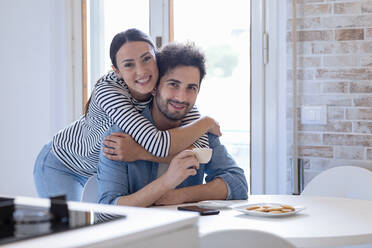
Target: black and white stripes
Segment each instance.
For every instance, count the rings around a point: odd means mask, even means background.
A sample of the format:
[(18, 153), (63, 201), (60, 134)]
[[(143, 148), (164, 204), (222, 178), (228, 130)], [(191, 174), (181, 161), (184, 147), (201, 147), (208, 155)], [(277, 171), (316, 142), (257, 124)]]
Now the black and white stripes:
[[(124, 132), (132, 136), (134, 140), (155, 156), (162, 157), (167, 157), (170, 147), (170, 135), (168, 131), (160, 131), (140, 113), (151, 101), (140, 102), (131, 97), (127, 85), (112, 72), (110, 72), (98, 81), (93, 92), (87, 115), (82, 117), (66, 128), (57, 133), (53, 139), (53, 150), (57, 157), (69, 168), (73, 171), (81, 175), (89, 177), (96, 172), (102, 140), (103, 134), (114, 124), (118, 125)], [(182, 121), (181, 125), (185, 125), (201, 117), (195, 106)], [(209, 147), (208, 138), (206, 134), (193, 144), (196, 147)]]

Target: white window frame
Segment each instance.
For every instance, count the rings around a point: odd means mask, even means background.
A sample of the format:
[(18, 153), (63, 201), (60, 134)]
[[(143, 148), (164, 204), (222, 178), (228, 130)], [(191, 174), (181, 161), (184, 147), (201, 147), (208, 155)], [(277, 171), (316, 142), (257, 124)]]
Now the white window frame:
[[(251, 67), (251, 149), (251, 186), (250, 190), (252, 194), (274, 194), (286, 192), (287, 165), (286, 158), (286, 123), (285, 119), (286, 73), (285, 69), (286, 57), (285, 35), (286, 31), (286, 18), (278, 18), (286, 13), (286, 5), (274, 0), (270, 0), (268, 5), (264, 0), (251, 0), (251, 56), (252, 60)], [(161, 36), (163, 45), (169, 42), (169, 0), (150, 0), (150, 34), (155, 42), (157, 37)], [(102, 49), (98, 38), (101, 34), (97, 30), (90, 33), (90, 49)], [(264, 63), (264, 33), (268, 34), (268, 44), (269, 50), (267, 64)], [(95, 15), (102, 15), (99, 5), (101, 0), (91, 0), (96, 6)], [(91, 66), (90, 78), (94, 78), (94, 71), (103, 65), (96, 64)], [(98, 58), (89, 58), (89, 61), (104, 61)], [(81, 108), (81, 102), (74, 102)], [(281, 65), (280, 70), (277, 65)], [(103, 50), (100, 55), (103, 56)], [(104, 18), (96, 18), (102, 20)]]
[[(287, 193), (287, 139), (286, 116), (286, 35), (286, 5), (279, 0), (266, 0), (252, 1), (252, 48), (252, 86), (251, 118), (252, 122), (251, 129), (251, 180), (252, 194), (283, 194)], [(267, 51), (263, 50), (267, 47)]]
[(264, 21), (263, 1), (251, 0), (251, 62), (251, 72), (251, 145), (250, 143), (251, 151), (251, 194), (261, 194), (265, 193), (265, 146), (264, 111), (265, 107), (264, 88), (263, 45)]
[(149, 8), (150, 14), (150, 35), (155, 42), (156, 42), (157, 37), (161, 37), (163, 46), (164, 45), (168, 43), (170, 39), (169, 36), (169, 0), (149, 0), (150, 4)]
[(67, 62), (66, 69), (66, 86), (67, 94), (66, 103), (68, 112), (67, 119), (67, 123), (70, 123), (80, 117), (83, 111), (83, 89), (82, 80), (83, 76), (82, 55), (82, 7), (81, 1), (69, 0), (64, 1), (65, 12), (66, 34), (66, 64)]

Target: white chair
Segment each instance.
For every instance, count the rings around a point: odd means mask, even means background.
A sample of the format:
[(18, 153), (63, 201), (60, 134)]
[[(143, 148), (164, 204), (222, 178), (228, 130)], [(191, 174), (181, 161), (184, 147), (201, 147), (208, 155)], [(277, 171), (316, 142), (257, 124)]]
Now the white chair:
[(81, 200), (82, 202), (86, 202), (97, 203), (98, 201), (98, 188), (97, 175), (95, 174), (88, 179), (83, 189), (82, 194)]
[(301, 195), (325, 196), (338, 197), (350, 198), (366, 200), (372, 200), (372, 172), (364, 168), (359, 167), (355, 166), (339, 166), (327, 170), (321, 173), (310, 181), (306, 186), (303, 191)]
[(205, 235), (201, 236), (200, 241), (200, 248), (225, 248), (229, 247), (240, 248), (273, 248), (271, 247), (280, 248), (295, 248), (295, 246), (288, 241), (283, 238), (268, 232), (261, 231), (255, 230), (241, 229), (236, 230), (225, 230), (213, 232)]

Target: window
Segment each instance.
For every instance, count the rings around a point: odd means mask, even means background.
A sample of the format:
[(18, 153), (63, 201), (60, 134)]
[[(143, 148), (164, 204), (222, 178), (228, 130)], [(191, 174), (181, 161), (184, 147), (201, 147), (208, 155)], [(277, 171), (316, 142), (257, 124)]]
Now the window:
[(103, 5), (104, 13), (103, 17), (104, 19), (104, 49), (105, 53), (104, 60), (104, 68), (111, 68), (111, 61), (108, 55), (109, 53), (109, 49), (112, 39), (116, 34), (129, 28), (135, 27), (145, 32), (149, 33), (149, 0), (138, 0), (134, 1), (126, 0), (111, 0), (107, 1), (103, 1), (104, 7)]
[[(223, 134), (221, 140), (238, 163), (245, 171), (249, 183), (250, 181), (250, 162), (256, 156), (261, 156), (262, 150), (254, 150), (251, 159), (251, 128), (263, 128), (264, 110), (260, 104), (256, 104), (257, 109), (251, 109), (251, 90), (258, 96), (252, 96), (252, 100), (256, 98), (263, 98), (264, 91), (261, 89), (263, 65), (260, 51), (262, 42), (261, 35), (254, 35), (257, 39), (251, 43), (251, 32), (262, 32), (262, 1), (254, 2), (243, 0), (219, 1), (207, 0), (139, 0), (135, 1), (125, 0), (87, 0), (90, 14), (90, 32), (88, 36), (90, 56), (88, 62), (90, 81), (89, 92), (97, 79), (112, 68), (108, 53), (109, 45), (114, 34), (131, 27), (135, 27), (150, 33), (154, 41), (158, 41), (161, 37), (163, 45), (169, 40), (182, 42), (189, 41), (195, 42), (205, 52), (207, 59), (207, 76), (203, 81), (197, 104), (198, 108), (202, 114), (208, 114), (220, 122)], [(257, 184), (264, 184), (264, 178), (262, 174), (264, 170), (264, 159), (259, 159), (253, 163), (259, 176), (255, 176), (253, 171), (251, 176), (257, 179), (256, 188), (262, 188)], [(258, 134), (256, 143), (264, 143), (263, 135)], [(251, 75), (258, 88), (257, 92), (251, 84)], [(257, 60), (251, 67), (251, 57)], [(255, 116), (251, 119), (251, 113), (255, 111)], [(254, 193), (263, 193), (261, 190)], [(255, 48), (251, 49), (252, 44)]]
[(202, 114), (207, 114), (215, 119), (220, 123), (223, 134), (221, 140), (238, 163), (244, 170), (248, 180), (250, 169), (250, 101), (250, 1), (242, 0), (225, 1), (205, 0), (174, 0), (174, 32), (174, 41), (183, 42), (191, 41), (204, 50), (207, 60), (207, 74), (202, 84), (196, 105)]
[(149, 8), (149, 0), (138, 0), (134, 1), (130, 0), (111, 0), (107, 1), (99, 0), (92, 0), (87, 2), (90, 15), (88, 15), (90, 25), (88, 25), (88, 39), (90, 46), (88, 46), (88, 76), (89, 74), (87, 91), (90, 93), (96, 81), (107, 72), (111, 70), (111, 61), (109, 55), (109, 50), (112, 39), (116, 34), (129, 28), (135, 27), (145, 32), (149, 32), (150, 19)]

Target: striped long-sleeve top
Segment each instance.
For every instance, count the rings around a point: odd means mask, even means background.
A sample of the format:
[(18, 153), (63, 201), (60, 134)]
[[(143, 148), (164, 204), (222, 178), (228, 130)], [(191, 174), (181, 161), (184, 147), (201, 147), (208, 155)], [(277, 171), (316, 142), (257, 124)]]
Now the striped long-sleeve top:
[[(138, 143), (155, 156), (160, 157), (164, 157), (168, 156), (170, 145), (170, 135), (168, 131), (159, 131), (154, 125), (141, 115), (141, 111), (152, 101), (150, 100), (143, 102), (138, 101), (132, 97), (127, 86), (123, 80), (118, 78), (114, 72), (110, 72), (100, 79), (97, 83), (93, 91), (88, 113), (84, 116), (56, 134), (53, 138), (53, 150), (56, 156), (70, 169), (76, 173), (88, 177), (96, 173), (102, 141), (103, 134), (114, 124), (118, 125), (124, 132), (128, 134)], [(199, 118), (200, 115), (195, 105), (184, 118), (180, 125), (185, 125)], [(207, 134), (206, 133), (193, 144), (196, 147), (209, 147)]]

